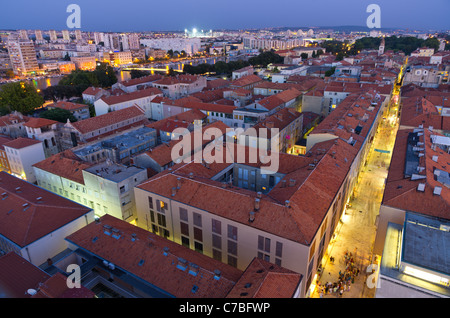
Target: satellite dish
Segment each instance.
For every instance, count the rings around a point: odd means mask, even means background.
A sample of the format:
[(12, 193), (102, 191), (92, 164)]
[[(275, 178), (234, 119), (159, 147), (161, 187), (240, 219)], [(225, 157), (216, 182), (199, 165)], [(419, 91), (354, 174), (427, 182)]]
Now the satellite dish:
[(34, 289), (28, 289), (27, 292), (27, 294), (32, 296), (36, 294), (38, 292)]

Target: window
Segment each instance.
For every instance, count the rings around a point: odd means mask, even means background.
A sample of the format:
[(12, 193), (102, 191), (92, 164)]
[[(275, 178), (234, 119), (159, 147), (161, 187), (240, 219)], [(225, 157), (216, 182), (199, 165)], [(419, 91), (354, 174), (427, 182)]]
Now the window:
[(228, 238), (230, 238), (236, 241), (237, 241), (237, 227), (230, 225), (228, 225)]
[(194, 239), (198, 241), (203, 241), (202, 230), (200, 228), (194, 227)]
[(189, 238), (183, 236), (181, 237), (182, 245), (188, 248), (190, 248), (190, 243)]
[(228, 265), (230, 265), (234, 267), (237, 267), (237, 258), (230, 255), (228, 255)]
[(281, 258), (282, 256), (282, 252), (283, 244), (280, 242), (276, 242), (276, 249), (275, 254), (276, 256)]
[(149, 208), (152, 209), (154, 209), (153, 204), (153, 202), (152, 197), (148, 197), (149, 204)]
[(217, 234), (221, 234), (221, 221), (220, 221), (213, 219), (212, 220), (212, 232)]
[(194, 246), (195, 251), (202, 253), (203, 253), (203, 244), (198, 242), (196, 242), (195, 241)]
[(180, 220), (188, 222), (188, 214), (186, 209), (180, 207), (179, 210), (180, 216)]
[(220, 261), (222, 261), (222, 252), (218, 250), (214, 249), (213, 250), (213, 259)]
[(180, 221), (180, 226), (181, 234), (188, 236), (189, 236), (189, 227), (187, 223), (181, 222)]
[(258, 249), (265, 252), (270, 253), (270, 244), (271, 242), (269, 238), (266, 238), (262, 236), (258, 236)]
[(194, 212), (193, 215), (193, 221), (194, 225), (198, 226), (199, 227), (203, 226), (202, 225), (202, 221), (201, 214), (197, 213)]
[(158, 213), (157, 212), (158, 224), (164, 227), (166, 227), (166, 220), (165, 215)]
[(228, 241), (228, 253), (233, 255), (237, 255), (237, 243), (233, 241), (229, 240)]
[(222, 249), (222, 241), (220, 236), (213, 234), (212, 237), (212, 246), (218, 249)]

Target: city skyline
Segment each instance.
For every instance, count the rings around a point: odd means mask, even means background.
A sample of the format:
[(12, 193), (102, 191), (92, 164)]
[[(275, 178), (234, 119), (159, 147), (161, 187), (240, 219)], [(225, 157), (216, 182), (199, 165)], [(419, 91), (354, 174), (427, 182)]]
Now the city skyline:
[[(366, 11), (367, 6), (373, 3), (379, 5), (381, 10), (381, 28), (421, 30), (442, 30), (448, 28), (446, 13), (450, 8), (450, 3), (443, 0), (431, 0), (424, 4), (417, 1), (398, 0), (394, 4), (386, 0), (375, 1), (371, 0), (338, 2), (331, 0), (325, 0), (318, 2), (283, 0), (276, 5), (280, 13), (275, 15), (270, 1), (247, 0), (243, 2), (232, 0), (222, 4), (218, 1), (210, 1), (202, 0), (192, 3), (178, 0), (172, 1), (170, 7), (165, 3), (152, 1), (134, 0), (127, 2), (127, 10), (118, 10), (119, 5), (112, 5), (102, 0), (94, 3), (84, 0), (80, 0), (75, 3), (81, 7), (81, 31), (122, 32), (165, 31), (181, 31), (187, 28), (208, 29), (240, 29), (288, 27), (359, 26), (364, 26), (369, 15)], [(15, 2), (4, 3), (0, 16), (0, 29), (53, 29), (60, 30), (67, 29), (66, 21), (70, 13), (66, 12), (67, 6), (75, 2), (67, 0), (61, 1), (45, 0), (38, 3), (29, 1), (25, 7), (19, 7), (19, 3)], [(17, 19), (15, 14), (10, 14), (20, 10), (21, 19)], [(437, 8), (434, 10), (424, 10), (428, 8)]]

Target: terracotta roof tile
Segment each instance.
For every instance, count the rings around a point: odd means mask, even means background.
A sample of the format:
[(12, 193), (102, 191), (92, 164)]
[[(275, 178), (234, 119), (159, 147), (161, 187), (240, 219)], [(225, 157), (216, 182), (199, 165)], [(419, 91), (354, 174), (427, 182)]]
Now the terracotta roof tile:
[(4, 172), (0, 172), (0, 189), (2, 193), (6, 193), (0, 206), (0, 234), (13, 242), (19, 246), (24, 247), (47, 235), (91, 211), (91, 209), (55, 194), (32, 184), (10, 175)]
[[(110, 262), (169, 294), (179, 298), (224, 298), (232, 288), (237, 280), (241, 277), (242, 271), (202, 254), (168, 240), (131, 224), (108, 215), (104, 215), (98, 222), (94, 222), (65, 238), (70, 242), (97, 256)], [(103, 225), (108, 225), (118, 230), (121, 236), (118, 240), (104, 233)], [(183, 270), (177, 267), (180, 259), (185, 260), (187, 268), (191, 263), (198, 266), (192, 268), (197, 275), (189, 274), (189, 268)], [(221, 275), (219, 280), (214, 278), (214, 270), (219, 270)], [(196, 292), (192, 291), (194, 286), (197, 286)], [(132, 242), (132, 234), (136, 236)], [(98, 238), (93, 242), (94, 237)]]
[(35, 139), (25, 138), (20, 137), (18, 138), (13, 140), (5, 143), (3, 145), (8, 147), (16, 149), (20, 149), (33, 145), (43, 143), (40, 141)]

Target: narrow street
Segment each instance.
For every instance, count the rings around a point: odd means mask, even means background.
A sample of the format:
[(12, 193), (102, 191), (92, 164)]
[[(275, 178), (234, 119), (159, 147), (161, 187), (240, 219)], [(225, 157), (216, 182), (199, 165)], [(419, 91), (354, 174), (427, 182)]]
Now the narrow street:
[[(384, 183), (387, 175), (398, 126), (397, 113), (397, 107), (391, 107), (391, 111), (379, 126), (367, 158), (366, 164), (361, 170), (358, 182), (353, 190), (353, 194), (337, 228), (334, 237), (331, 241), (325, 254), (322, 274), (317, 278), (318, 282), (311, 298), (334, 298), (338, 297), (347, 298), (372, 298), (375, 294), (375, 289), (367, 288), (366, 281), (371, 272), (367, 273), (368, 266), (375, 262), (372, 258), (372, 251), (377, 229), (376, 225), (384, 189)], [(330, 285), (339, 281), (340, 272), (343, 276), (350, 267), (355, 271), (359, 270), (358, 274), (351, 279), (342, 295), (338, 291), (334, 293), (333, 288), (325, 289), (326, 283)], [(334, 262), (330, 261), (330, 257), (334, 258)]]

